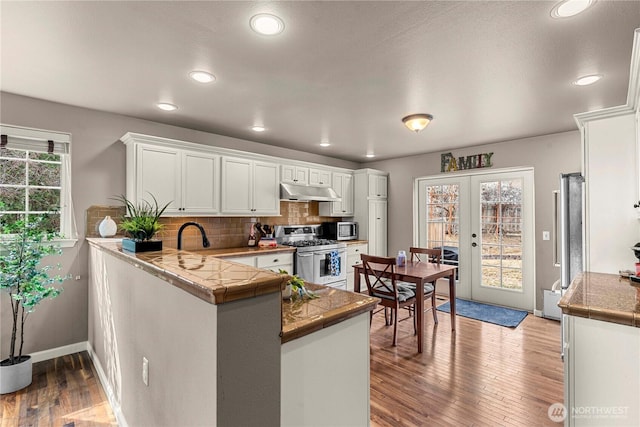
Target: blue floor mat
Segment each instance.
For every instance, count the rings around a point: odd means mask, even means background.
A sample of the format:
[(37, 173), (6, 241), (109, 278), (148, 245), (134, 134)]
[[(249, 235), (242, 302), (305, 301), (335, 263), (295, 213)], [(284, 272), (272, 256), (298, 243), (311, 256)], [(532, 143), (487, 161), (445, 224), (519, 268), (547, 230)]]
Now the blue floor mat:
[[(456, 298), (456, 315), (474, 319), (507, 327), (516, 328), (527, 315), (528, 311), (517, 310), (470, 301)], [(438, 311), (450, 313), (450, 303), (447, 302), (437, 307)]]

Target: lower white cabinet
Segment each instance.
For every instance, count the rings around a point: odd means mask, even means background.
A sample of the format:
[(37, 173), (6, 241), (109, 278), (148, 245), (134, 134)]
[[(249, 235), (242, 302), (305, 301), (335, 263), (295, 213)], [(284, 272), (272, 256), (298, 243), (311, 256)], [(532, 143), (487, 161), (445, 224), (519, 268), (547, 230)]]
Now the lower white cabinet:
[(369, 243), (368, 249), (371, 255), (380, 256), (387, 256), (387, 230), (388, 226), (387, 211), (387, 200), (368, 200), (368, 220), (366, 226), (367, 235), (362, 237), (367, 239)]
[[(361, 254), (367, 254), (368, 248), (368, 243), (349, 244), (348, 242), (347, 247), (347, 290), (354, 291), (354, 270), (353, 265), (361, 263)], [(366, 286), (363, 287), (361, 282), (361, 291), (366, 290)]]
[(293, 274), (293, 253), (289, 252), (275, 252), (275, 253), (260, 255), (239, 256), (231, 257), (224, 257), (224, 259), (254, 267), (271, 270), (272, 271), (278, 273), (280, 269), (287, 271), (289, 274)]
[(640, 328), (563, 314), (565, 331), (565, 403), (566, 411), (565, 426), (640, 426)]

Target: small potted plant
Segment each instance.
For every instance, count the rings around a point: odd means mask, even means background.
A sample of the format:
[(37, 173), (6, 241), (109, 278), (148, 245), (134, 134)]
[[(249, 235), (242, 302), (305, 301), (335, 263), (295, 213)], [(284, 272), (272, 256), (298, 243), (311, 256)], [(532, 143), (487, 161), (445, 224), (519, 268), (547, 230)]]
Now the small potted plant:
[(125, 204), (126, 212), (122, 220), (119, 227), (130, 237), (122, 240), (122, 249), (133, 252), (156, 251), (162, 250), (162, 240), (152, 239), (156, 234), (163, 229), (163, 224), (159, 223), (159, 219), (171, 202), (160, 207), (155, 197), (150, 193), (153, 203), (144, 200), (136, 205), (123, 195), (115, 198)]
[[(298, 297), (302, 299), (314, 299), (320, 297), (310, 290), (305, 287), (304, 280), (296, 275), (290, 276), (285, 288), (282, 292), (283, 296), (283, 299), (297, 299)], [(287, 271), (279, 268), (279, 273), (284, 275), (288, 275)]]
[(25, 324), (28, 317), (45, 298), (56, 298), (62, 290), (54, 285), (61, 283), (70, 276), (49, 275), (52, 265), (41, 265), (42, 258), (49, 256), (62, 254), (62, 248), (53, 240), (60, 235), (45, 229), (46, 220), (42, 217), (30, 217), (30, 220), (3, 221), (0, 239), (0, 289), (8, 294), (12, 316), (12, 329), (10, 341), (9, 357), (0, 361), (0, 394), (11, 393), (28, 386), (32, 381), (32, 365), (31, 356), (22, 354), (25, 337)]

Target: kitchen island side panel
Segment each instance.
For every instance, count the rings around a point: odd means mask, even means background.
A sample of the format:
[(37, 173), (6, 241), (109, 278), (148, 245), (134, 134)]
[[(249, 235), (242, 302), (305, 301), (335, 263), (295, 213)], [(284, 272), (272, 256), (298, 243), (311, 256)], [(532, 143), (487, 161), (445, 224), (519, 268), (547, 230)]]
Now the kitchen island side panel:
[[(130, 426), (173, 426), (216, 425), (217, 326), (218, 308), (104, 251), (92, 246), (89, 255), (89, 342), (94, 352), (94, 362), (100, 366), (108, 383), (104, 385), (114, 410)], [(148, 387), (143, 383), (142, 375), (143, 356), (149, 361)]]

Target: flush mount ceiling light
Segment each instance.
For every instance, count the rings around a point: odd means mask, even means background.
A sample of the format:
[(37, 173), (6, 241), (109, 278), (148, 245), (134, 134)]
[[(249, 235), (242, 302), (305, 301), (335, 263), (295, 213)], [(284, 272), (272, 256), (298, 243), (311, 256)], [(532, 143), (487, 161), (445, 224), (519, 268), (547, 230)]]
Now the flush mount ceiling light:
[(417, 133), (426, 128), (433, 119), (433, 116), (429, 114), (413, 114), (403, 118), (402, 121), (408, 129), (416, 132)]
[(251, 129), (256, 132), (263, 132), (267, 129), (265, 127), (261, 126), (253, 126)]
[(166, 111), (174, 111), (178, 109), (179, 108), (175, 105), (170, 103), (166, 103), (160, 102), (162, 103), (157, 103), (156, 106), (160, 109)]
[(594, 74), (592, 75), (582, 76), (574, 81), (573, 84), (577, 86), (585, 86), (593, 84), (600, 80), (603, 76), (604, 75), (599, 74)]
[(193, 71), (189, 73), (189, 75), (192, 79), (200, 83), (209, 83), (214, 81), (216, 77), (212, 74), (205, 71)]
[(264, 13), (255, 15), (250, 19), (250, 25), (253, 30), (258, 33), (264, 35), (276, 35), (281, 33), (284, 29), (284, 22), (278, 17), (274, 15)]
[(564, 0), (559, 2), (552, 8), (551, 12), (551, 16), (555, 18), (566, 18), (574, 16), (584, 11), (590, 7), (595, 4), (596, 0)]

